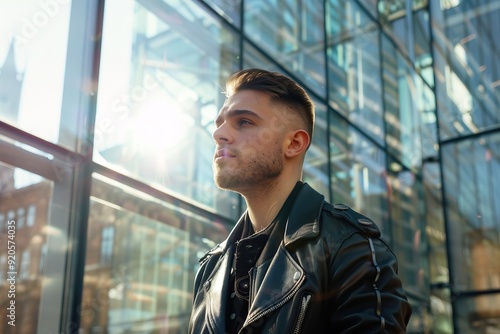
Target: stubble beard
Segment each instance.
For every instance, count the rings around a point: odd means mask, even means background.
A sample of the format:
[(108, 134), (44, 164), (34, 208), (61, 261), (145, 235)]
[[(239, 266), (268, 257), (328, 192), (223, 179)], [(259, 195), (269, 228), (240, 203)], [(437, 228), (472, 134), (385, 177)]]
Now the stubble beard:
[[(217, 186), (221, 189), (233, 191), (240, 193), (250, 189), (263, 186), (270, 183), (282, 174), (283, 168), (283, 153), (280, 147), (275, 147), (272, 151), (266, 154), (251, 154), (243, 160), (231, 161), (231, 167), (224, 163), (214, 166), (214, 179)], [(234, 159), (242, 159), (245, 155), (239, 155)]]

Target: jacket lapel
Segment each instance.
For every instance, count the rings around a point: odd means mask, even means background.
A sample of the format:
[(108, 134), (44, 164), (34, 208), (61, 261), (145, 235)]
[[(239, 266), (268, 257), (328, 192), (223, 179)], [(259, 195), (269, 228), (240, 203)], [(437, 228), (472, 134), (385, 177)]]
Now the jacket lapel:
[(320, 226), (319, 221), (320, 214), (324, 203), (324, 196), (314, 190), (306, 182), (297, 197), (290, 213), (288, 222), (286, 226), (283, 242), (287, 249), (290, 248), (293, 243), (302, 239), (308, 239), (315, 238), (319, 233)]
[(324, 201), (324, 196), (316, 192), (308, 185), (305, 183), (296, 198), (295, 203), (300, 203), (300, 205), (294, 205), (290, 213), (285, 229), (285, 234), (283, 238), (283, 242), (272, 259), (251, 270), (252, 291), (250, 295), (254, 297), (250, 300), (250, 305), (248, 315), (244, 327), (256, 321), (268, 313), (280, 307), (293, 297), (305, 280), (305, 271), (295, 260), (289, 252), (289, 248), (299, 240), (307, 238), (315, 238), (319, 233), (319, 217)]
[(283, 247), (280, 247), (274, 258), (251, 271), (252, 281), (252, 285), (257, 288), (253, 299), (249, 308), (249, 312), (244, 327), (259, 319), (269, 312), (280, 307), (289, 300), (300, 287), (305, 279), (304, 271)]
[(215, 334), (222, 334), (226, 332), (225, 329), (226, 304), (230, 272), (233, 261), (235, 249), (235, 241), (241, 235), (242, 231), (244, 215), (243, 215), (230, 233), (227, 239), (217, 247), (221, 255), (214, 268), (213, 273), (207, 280), (204, 286), (207, 304), (207, 318)]
[(226, 251), (219, 260), (218, 268), (217, 269), (212, 277), (204, 287), (206, 294), (207, 308), (208, 320), (216, 333), (225, 333), (225, 327), (226, 303), (230, 270), (233, 256), (231, 251)]

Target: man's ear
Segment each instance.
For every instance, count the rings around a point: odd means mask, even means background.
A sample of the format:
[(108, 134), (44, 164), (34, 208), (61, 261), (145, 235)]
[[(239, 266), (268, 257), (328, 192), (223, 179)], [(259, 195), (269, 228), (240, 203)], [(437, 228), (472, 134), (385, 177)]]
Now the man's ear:
[(305, 130), (296, 130), (288, 133), (287, 147), (285, 149), (285, 156), (288, 158), (293, 158), (300, 155), (306, 151), (308, 147), (310, 142), (310, 138), (308, 134)]

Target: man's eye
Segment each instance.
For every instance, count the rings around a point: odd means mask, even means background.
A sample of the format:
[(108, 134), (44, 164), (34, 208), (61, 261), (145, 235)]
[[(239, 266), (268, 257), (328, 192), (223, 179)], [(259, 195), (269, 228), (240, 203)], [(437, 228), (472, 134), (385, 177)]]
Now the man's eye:
[(238, 121), (238, 125), (241, 126), (254, 124), (252, 122), (246, 119), (241, 119)]

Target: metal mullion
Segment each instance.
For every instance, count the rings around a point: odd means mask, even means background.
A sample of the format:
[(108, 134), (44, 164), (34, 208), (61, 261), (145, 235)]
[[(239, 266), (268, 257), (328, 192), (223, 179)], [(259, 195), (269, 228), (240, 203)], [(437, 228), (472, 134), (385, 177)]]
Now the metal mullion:
[(325, 88), (326, 104), (325, 102), (326, 110), (326, 123), (327, 157), (328, 161), (327, 166), (328, 183), (329, 197), (329, 202), (334, 202), (333, 193), (331, 151), (331, 145), (330, 143), (331, 139), (330, 128), (331, 120), (329, 103), (330, 97), (330, 90), (329, 69), (328, 46), (328, 31), (327, 22), (329, 18), (328, 13), (329, 13), (328, 8), (328, 0), (323, 0), (323, 7), (324, 19), (323, 24), (324, 36), (323, 41), (325, 68)]
[[(80, 50), (84, 53), (80, 64), (81, 68), (82, 83), (93, 82), (92, 90), (85, 96), (80, 95), (79, 107), (83, 110), (79, 116), (82, 121), (82, 125), (78, 130), (77, 146), (78, 150), (85, 153), (80, 164), (76, 165), (72, 182), (70, 217), (68, 223), (69, 235), (68, 239), (73, 246), (67, 250), (66, 273), (64, 288), (64, 297), (60, 327), (62, 332), (75, 332), (79, 330), (81, 313), (83, 305), (82, 295), (84, 287), (85, 263), (87, 247), (87, 234), (90, 205), (93, 145), (93, 136), (95, 124), (100, 62), (105, 0), (91, 0), (86, 2), (74, 2), (72, 8), (70, 22), (76, 22), (70, 29), (70, 37), (72, 31), (76, 34), (80, 33), (83, 38), (83, 42)], [(84, 23), (78, 24), (83, 16)], [(72, 51), (69, 44), (68, 53)]]

